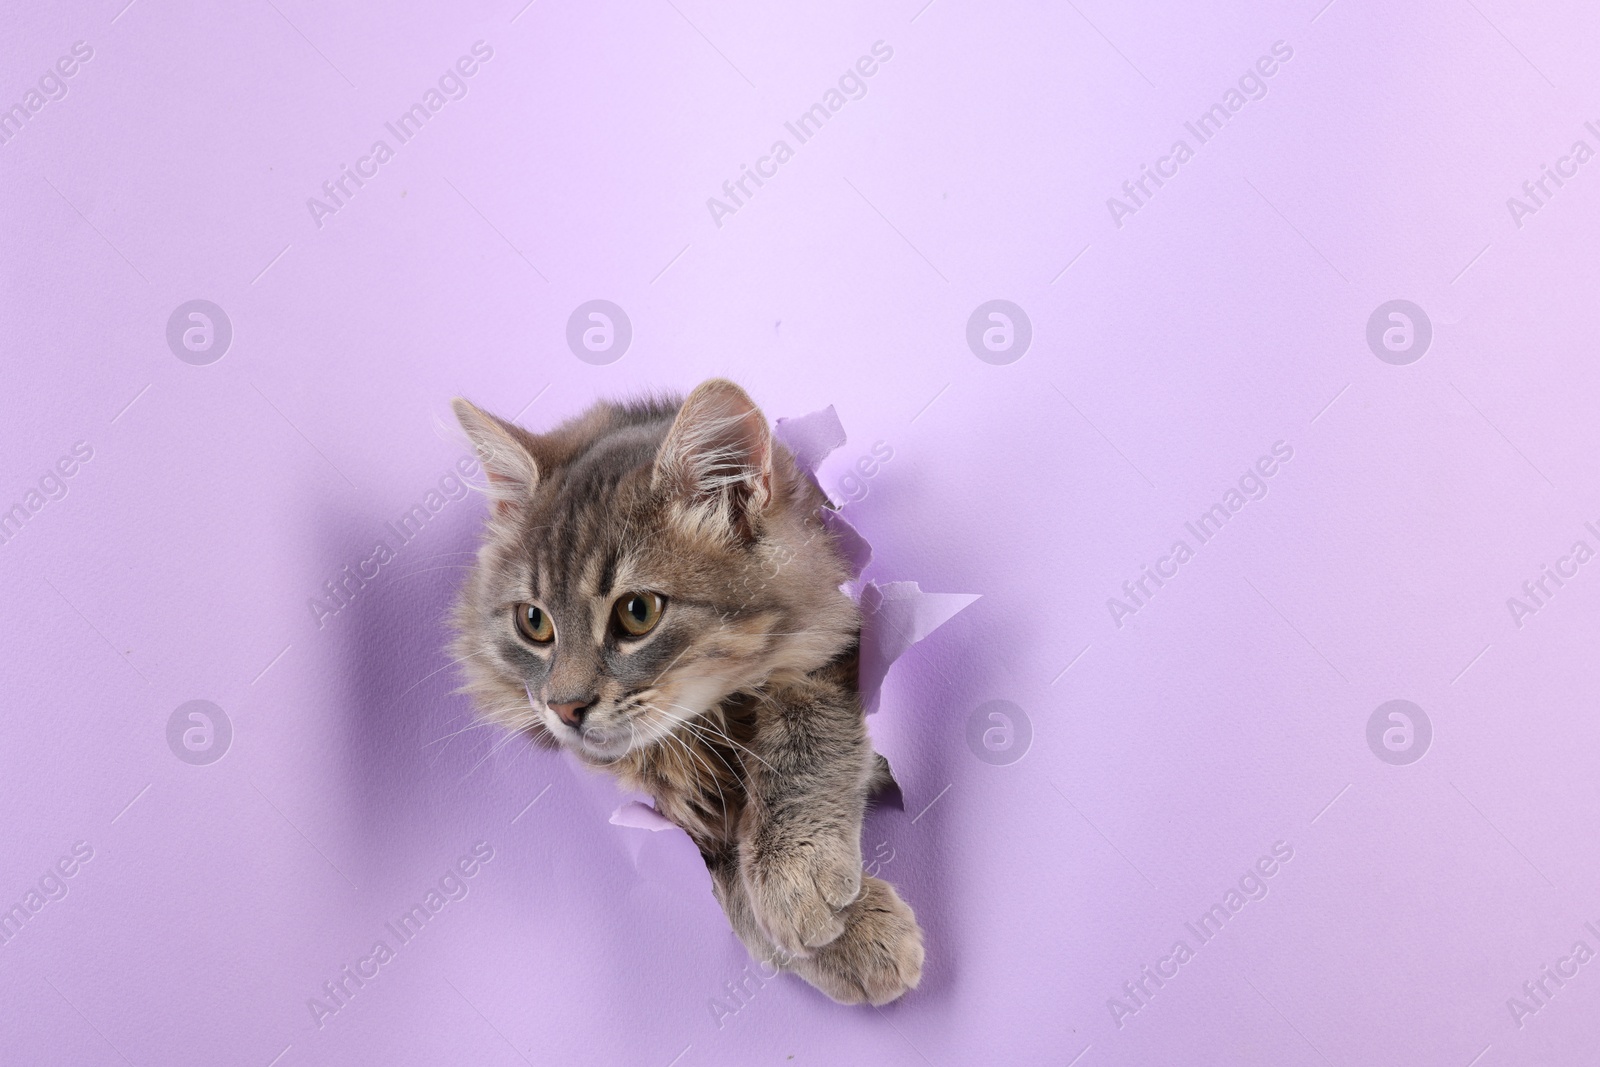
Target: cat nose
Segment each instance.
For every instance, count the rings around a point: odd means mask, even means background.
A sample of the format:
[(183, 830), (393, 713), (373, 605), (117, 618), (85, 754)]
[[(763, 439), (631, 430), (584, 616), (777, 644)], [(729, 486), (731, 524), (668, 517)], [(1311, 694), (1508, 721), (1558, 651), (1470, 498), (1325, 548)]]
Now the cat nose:
[(594, 697), (557, 702), (550, 702), (548, 705), (564, 723), (574, 728), (578, 728), (593, 702)]

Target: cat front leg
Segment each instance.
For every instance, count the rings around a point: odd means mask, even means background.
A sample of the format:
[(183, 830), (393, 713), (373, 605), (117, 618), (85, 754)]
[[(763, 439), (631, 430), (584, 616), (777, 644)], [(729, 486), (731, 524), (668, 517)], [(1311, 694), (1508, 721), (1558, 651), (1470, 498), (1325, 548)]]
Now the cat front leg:
[(766, 694), (753, 739), (744, 757), (748, 800), (738, 828), (740, 871), (755, 919), (775, 946), (800, 958), (838, 938), (846, 929), (845, 909), (860, 896), (863, 876), (860, 846), (861, 823), (874, 763), (861, 709), (854, 695), (824, 684), (804, 684)]
[(737, 846), (724, 846), (714, 854), (702, 852), (712, 880), (714, 894), (736, 934), (754, 960), (769, 967), (782, 969), (791, 961), (790, 955), (773, 944), (756, 918), (740, 868)]
[(923, 934), (911, 910), (888, 883), (874, 877), (864, 877), (860, 894), (845, 908), (842, 917), (845, 928), (841, 935), (802, 958), (775, 946), (756, 919), (739, 863), (730, 850), (706, 859), (716, 896), (733, 928), (753, 958), (764, 967), (763, 978), (784, 970), (795, 974), (836, 1001), (845, 1004), (868, 1003), (879, 1006), (891, 1002), (919, 984), (924, 958)]
[(844, 911), (845, 931), (838, 937), (813, 952), (809, 957), (787, 959), (785, 966), (839, 1003), (852, 1004), (866, 1002), (878, 1007), (894, 1000), (919, 984), (924, 960), (923, 934), (912, 911), (889, 883), (870, 875), (863, 880), (862, 892)]

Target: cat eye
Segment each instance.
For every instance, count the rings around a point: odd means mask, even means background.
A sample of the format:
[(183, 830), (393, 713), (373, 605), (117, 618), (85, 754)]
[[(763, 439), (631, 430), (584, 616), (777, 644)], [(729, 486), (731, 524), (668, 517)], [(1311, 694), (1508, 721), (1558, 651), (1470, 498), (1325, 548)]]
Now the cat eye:
[(554, 625), (547, 612), (537, 605), (529, 603), (522, 603), (513, 606), (513, 618), (517, 629), (521, 636), (532, 642), (542, 644), (550, 643), (554, 637)]
[(665, 599), (658, 594), (647, 592), (627, 593), (617, 600), (614, 609), (614, 614), (622, 635), (630, 637), (641, 637), (648, 633), (657, 625), (665, 605)]

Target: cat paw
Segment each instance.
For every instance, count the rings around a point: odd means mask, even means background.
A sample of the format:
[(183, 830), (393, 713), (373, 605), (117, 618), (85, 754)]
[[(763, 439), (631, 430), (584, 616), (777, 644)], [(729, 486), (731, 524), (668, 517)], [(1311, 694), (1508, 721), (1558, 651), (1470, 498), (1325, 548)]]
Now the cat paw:
[(844, 911), (845, 929), (841, 935), (815, 951), (809, 958), (795, 958), (788, 968), (840, 1004), (866, 1003), (881, 1007), (919, 985), (924, 957), (923, 935), (911, 909), (888, 883), (873, 877), (864, 878), (859, 897)]
[(851, 841), (815, 840), (747, 851), (742, 872), (754, 916), (776, 946), (788, 954), (801, 957), (841, 936), (847, 927), (842, 913), (860, 894), (863, 876), (859, 848)]

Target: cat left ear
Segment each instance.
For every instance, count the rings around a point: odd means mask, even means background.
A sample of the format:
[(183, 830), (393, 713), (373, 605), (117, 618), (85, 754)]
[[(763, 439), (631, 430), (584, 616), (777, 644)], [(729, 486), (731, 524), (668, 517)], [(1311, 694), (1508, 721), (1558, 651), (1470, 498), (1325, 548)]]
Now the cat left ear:
[(731, 519), (745, 538), (753, 537), (756, 522), (772, 498), (772, 440), (765, 417), (743, 389), (727, 379), (711, 379), (698, 386), (683, 404), (658, 454), (653, 481), (696, 502), (726, 501)]
[(493, 499), (498, 513), (504, 514), (525, 504), (539, 482), (539, 467), (534, 450), (536, 443), (534, 435), (516, 425), (482, 410), (463, 398), (452, 400), (452, 407), (486, 473), (488, 494)]

